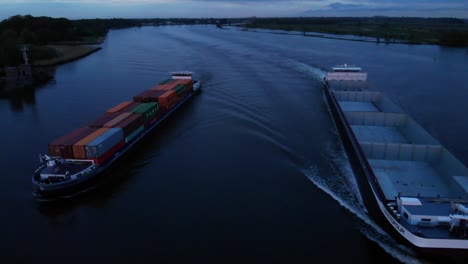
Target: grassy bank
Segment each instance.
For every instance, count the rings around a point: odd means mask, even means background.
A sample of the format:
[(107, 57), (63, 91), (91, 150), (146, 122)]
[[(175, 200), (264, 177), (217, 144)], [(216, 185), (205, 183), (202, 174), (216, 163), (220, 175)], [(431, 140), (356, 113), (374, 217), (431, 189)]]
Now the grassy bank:
[(9, 18), (0, 22), (0, 69), (4, 66), (15, 66), (23, 63), (20, 45), (27, 45), (29, 48), (29, 58), (32, 65), (53, 65), (63, 63), (78, 58), (82, 57), (99, 49), (100, 48), (84, 46), (68, 47), (75, 45), (80, 45), (99, 44), (103, 42), (106, 32), (113, 26), (122, 26), (129, 22), (122, 20), (113, 19), (104, 21), (98, 20), (80, 20), (74, 21), (63, 18), (35, 17), (28, 15), (23, 16), (17, 15)]
[(452, 46), (468, 47), (468, 25), (467, 21), (459, 19), (443, 18), (400, 18), (378, 17), (370, 18), (257, 18), (244, 26), (248, 28), (257, 28), (305, 32), (312, 32), (345, 35), (353, 35), (363, 37), (374, 37), (376, 42), (391, 42), (395, 41), (408, 43), (433, 44)]
[(175, 25), (210, 24), (215, 24), (218, 20), (205, 18), (199, 19), (179, 19), (175, 18), (169, 19), (120, 19), (116, 18), (108, 19), (90, 19), (70, 20), (66, 18), (38, 17), (34, 17), (30, 15), (15, 15), (0, 22), (0, 68), (7, 66), (15, 66), (21, 64), (23, 61), (19, 47), (21, 45), (28, 45), (30, 48), (30, 59), (33, 61), (48, 59), (54, 60), (56, 55), (52, 49), (47, 49), (44, 45), (85, 45), (102, 43), (108, 31), (112, 29), (146, 26)]
[(101, 44), (104, 42), (105, 38), (106, 37), (101, 36), (97, 36), (99, 37), (85, 37), (81, 39), (83, 40), (77, 41), (59, 41), (51, 43), (49, 44), (54, 45), (90, 45)]
[(62, 64), (68, 62), (84, 57), (101, 49), (102, 48), (97, 46), (75, 45), (47, 45), (46, 47), (55, 51), (56, 56), (47, 59), (39, 60), (33, 62), (33, 66), (50, 66)]

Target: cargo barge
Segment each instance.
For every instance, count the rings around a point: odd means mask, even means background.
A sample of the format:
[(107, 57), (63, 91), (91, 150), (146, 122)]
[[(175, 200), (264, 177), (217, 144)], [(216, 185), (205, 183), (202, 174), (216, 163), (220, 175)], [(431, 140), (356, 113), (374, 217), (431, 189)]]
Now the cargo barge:
[(460, 257), (468, 257), (468, 171), (465, 165), (454, 156), (400, 108), (388, 99), (383, 94), (368, 87), (367, 74), (361, 68), (347, 65), (338, 65), (324, 77), (324, 92), (329, 108), (340, 134), (361, 191), (366, 207), (371, 215), (395, 240), (407, 245), (419, 252), (434, 255), (446, 255)]
[(173, 72), (171, 78), (135, 96), (132, 101), (123, 102), (108, 110), (101, 116), (90, 123), (67, 134), (55, 140), (48, 145), (48, 155), (40, 155), (40, 164), (32, 176), (33, 195), (40, 198), (56, 196), (65, 196), (80, 189), (84, 185), (103, 172), (177, 109), (201, 90), (201, 82), (192, 79), (192, 72)]

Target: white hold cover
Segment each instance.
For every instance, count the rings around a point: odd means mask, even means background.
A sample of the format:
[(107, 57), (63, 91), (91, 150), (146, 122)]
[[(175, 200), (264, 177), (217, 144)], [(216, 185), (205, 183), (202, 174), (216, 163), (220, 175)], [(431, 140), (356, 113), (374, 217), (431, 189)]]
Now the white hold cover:
[(418, 198), (406, 197), (401, 197), (400, 199), (402, 203), (402, 205), (419, 206), (423, 205), (422, 204), (421, 202)]
[(363, 72), (331, 72), (327, 74), (326, 79), (330, 81), (330, 80), (345, 81), (349, 80), (350, 81), (366, 81), (367, 79), (367, 73)]

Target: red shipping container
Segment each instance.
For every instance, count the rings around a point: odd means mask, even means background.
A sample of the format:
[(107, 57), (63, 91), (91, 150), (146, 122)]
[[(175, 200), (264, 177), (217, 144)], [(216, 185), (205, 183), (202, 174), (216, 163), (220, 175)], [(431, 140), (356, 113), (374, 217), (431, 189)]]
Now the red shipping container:
[(144, 119), (142, 114), (132, 114), (132, 115), (125, 119), (119, 123), (115, 125), (115, 127), (119, 127), (123, 130), (124, 136), (125, 137), (127, 137), (129, 135), (143, 124), (143, 121)]
[(147, 102), (158, 102), (158, 97), (165, 93), (167, 91), (163, 90), (149, 90), (145, 95), (144, 101)]
[(123, 108), (119, 111), (118, 112), (118, 113), (122, 114), (120, 113), (128, 112), (134, 108), (140, 105), (140, 103), (138, 102), (134, 102), (129, 105)]
[(177, 103), (177, 100), (172, 100), (169, 102), (165, 103), (165, 105), (161, 106), (160, 107), (160, 111), (163, 113), (167, 112), (170, 109)]
[(49, 151), (49, 155), (53, 156), (57, 156), (69, 159), (73, 158), (73, 145), (80, 140), (93, 132), (97, 130), (97, 128), (92, 128), (85, 126), (87, 127), (82, 127), (75, 130), (57, 139), (50, 143), (48, 147)]
[(124, 112), (126, 113), (123, 113), (113, 119), (105, 124), (104, 125), (103, 127), (115, 127), (115, 125), (119, 123), (133, 114), (129, 112)]
[(151, 88), (150, 90), (168, 90), (166, 85), (158, 85), (156, 86)]
[(189, 88), (192, 88), (193, 84), (193, 81), (190, 79), (176, 79), (168, 83), (162, 85), (160, 84), (151, 88), (150, 90), (170, 90), (174, 88), (178, 85), (181, 84)]
[(106, 113), (112, 113), (120, 111), (120, 110), (129, 105), (133, 102), (130, 101), (125, 101), (107, 110)]
[(164, 107), (168, 107), (173, 101), (177, 100), (177, 95), (175, 91), (174, 90), (170, 90), (168, 91), (162, 95), (158, 97), (158, 102), (160, 106)]
[(147, 90), (133, 97), (133, 101), (136, 102), (138, 102), (143, 103), (147, 93), (148, 93), (149, 90)]
[(117, 144), (108, 151), (98, 158), (97, 159), (93, 159), (94, 161), (97, 165), (101, 165), (105, 163), (107, 161), (117, 152), (124, 146), (125, 142), (125, 140), (123, 140)]
[(178, 81), (180, 80), (174, 79), (172, 81), (165, 84), (164, 85), (168, 88), (166, 89), (171, 89), (178, 85)]
[(88, 126), (93, 127), (103, 127), (105, 124), (121, 114), (120, 112), (116, 112), (112, 113), (106, 113), (103, 115), (102, 115), (90, 123), (89, 122)]
[(165, 84), (156, 86), (153, 90), (170, 90), (174, 88), (174, 87), (178, 85), (178, 80), (170, 80), (172, 81)]

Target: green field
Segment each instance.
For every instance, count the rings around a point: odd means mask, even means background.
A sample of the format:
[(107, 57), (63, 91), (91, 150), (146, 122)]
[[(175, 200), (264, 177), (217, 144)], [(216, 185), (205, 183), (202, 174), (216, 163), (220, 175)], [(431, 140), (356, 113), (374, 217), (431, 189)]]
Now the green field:
[(468, 23), (466, 20), (450, 18), (401, 18), (379, 17), (371, 17), (367, 18), (256, 18), (244, 26), (250, 28), (276, 29), (292, 31), (325, 33), (343, 35), (351, 35), (367, 37), (373, 37), (378, 42), (386, 42), (401, 41), (411, 43), (436, 44), (450, 46), (455, 46), (468, 47)]

